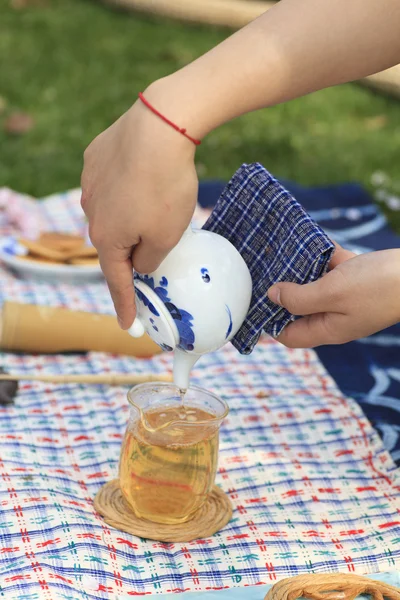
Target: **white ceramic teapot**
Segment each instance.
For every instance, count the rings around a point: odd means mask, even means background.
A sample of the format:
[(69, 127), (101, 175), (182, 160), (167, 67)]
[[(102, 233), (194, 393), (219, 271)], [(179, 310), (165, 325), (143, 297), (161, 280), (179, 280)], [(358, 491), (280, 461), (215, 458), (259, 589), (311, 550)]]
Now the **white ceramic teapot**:
[(174, 382), (181, 389), (188, 389), (190, 370), (201, 355), (219, 349), (236, 334), (248, 313), (252, 292), (252, 280), (247, 266), (241, 255), (231, 243), (220, 235), (204, 230), (194, 230), (190, 225), (178, 244), (169, 254), (156, 271), (148, 275), (135, 274), (134, 279), (136, 294), (137, 315), (134, 323), (129, 331), (132, 336), (139, 337), (146, 331), (156, 343), (166, 350), (175, 351), (174, 362)]

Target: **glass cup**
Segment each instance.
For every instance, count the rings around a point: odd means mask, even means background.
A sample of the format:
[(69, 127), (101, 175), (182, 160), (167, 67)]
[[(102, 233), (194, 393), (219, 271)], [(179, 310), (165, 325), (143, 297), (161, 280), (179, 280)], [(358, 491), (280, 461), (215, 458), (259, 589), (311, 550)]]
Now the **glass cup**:
[(189, 388), (182, 399), (178, 388), (168, 383), (145, 383), (130, 390), (128, 397), (131, 406), (129, 419), (121, 451), (119, 470), (120, 486), (125, 498), (137, 516), (157, 523), (170, 524), (182, 523), (190, 519), (204, 503), (214, 483), (217, 467), (220, 424), (229, 412), (226, 403), (210, 392), (195, 386)]

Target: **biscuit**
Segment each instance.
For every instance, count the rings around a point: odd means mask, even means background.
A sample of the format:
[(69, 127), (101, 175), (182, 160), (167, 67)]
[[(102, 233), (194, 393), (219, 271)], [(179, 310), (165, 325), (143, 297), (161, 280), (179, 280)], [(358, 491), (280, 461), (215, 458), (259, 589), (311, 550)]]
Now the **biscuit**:
[(18, 239), (19, 243), (29, 250), (29, 254), (57, 262), (64, 262), (66, 259), (66, 253), (56, 249), (46, 247), (39, 243), (34, 241), (23, 239)]
[(87, 258), (75, 258), (69, 259), (68, 263), (77, 266), (75, 265), (86, 266), (97, 266), (99, 265), (99, 261), (97, 257), (89, 257)]
[(76, 235), (53, 232), (43, 232), (37, 241), (41, 245), (48, 248), (63, 252), (66, 251), (74, 251), (83, 246), (84, 246), (85, 242), (84, 237)]
[(35, 262), (49, 264), (61, 264), (50, 259), (47, 259), (42, 257), (30, 255), (28, 254), (29, 255), (18, 256), (18, 259), (31, 262)]
[(58, 264), (66, 264), (88, 266), (94, 266), (99, 264), (97, 251), (94, 247), (85, 245), (85, 241), (83, 237), (66, 234), (62, 234), (55, 232), (42, 233), (38, 241), (34, 241), (22, 238), (18, 240), (28, 251), (28, 254), (20, 258), (29, 261)]
[(81, 246), (81, 247), (69, 253), (68, 258), (69, 262), (71, 259), (80, 258), (97, 258), (98, 256), (97, 249), (92, 246)]

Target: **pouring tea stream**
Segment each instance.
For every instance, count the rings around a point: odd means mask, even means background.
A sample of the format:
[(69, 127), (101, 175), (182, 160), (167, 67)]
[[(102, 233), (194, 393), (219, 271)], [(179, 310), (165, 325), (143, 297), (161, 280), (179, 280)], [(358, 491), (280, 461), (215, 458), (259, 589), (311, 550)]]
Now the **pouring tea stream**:
[(252, 282), (249, 270), (242, 256), (230, 242), (220, 235), (201, 229), (193, 229), (190, 225), (176, 246), (155, 271), (147, 275), (134, 274), (137, 314), (129, 333), (134, 337), (140, 337), (146, 332), (164, 350), (174, 352), (173, 373), (175, 385), (183, 392), (189, 387), (190, 373), (194, 365), (202, 355), (219, 349), (234, 337), (241, 326), (248, 312), (252, 293)]

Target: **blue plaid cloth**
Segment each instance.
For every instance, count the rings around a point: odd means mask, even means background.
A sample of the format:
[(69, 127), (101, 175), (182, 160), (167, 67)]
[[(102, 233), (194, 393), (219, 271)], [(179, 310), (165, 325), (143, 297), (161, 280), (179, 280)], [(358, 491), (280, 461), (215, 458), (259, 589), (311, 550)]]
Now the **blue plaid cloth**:
[(204, 228), (219, 234), (229, 240), (242, 255), (250, 271), (253, 282), (253, 293), (250, 307), (246, 320), (231, 342), (242, 355), (251, 353), (263, 330), (273, 337), (277, 337), (294, 317), (286, 309), (275, 304), (268, 298), (267, 291), (274, 284), (281, 281), (287, 281), (302, 284), (312, 282), (325, 273), (334, 250), (334, 246), (324, 232), (282, 186), (262, 165), (257, 163), (249, 165), (245, 164), (238, 170), (224, 190)]

